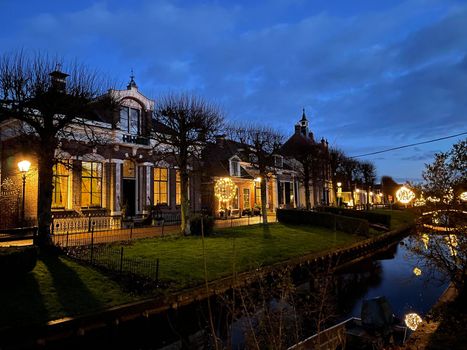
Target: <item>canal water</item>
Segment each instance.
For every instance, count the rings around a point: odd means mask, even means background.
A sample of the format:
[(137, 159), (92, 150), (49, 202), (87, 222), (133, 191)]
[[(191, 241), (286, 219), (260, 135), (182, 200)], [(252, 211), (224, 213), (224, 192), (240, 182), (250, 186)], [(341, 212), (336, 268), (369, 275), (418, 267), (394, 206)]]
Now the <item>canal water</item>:
[(401, 318), (407, 313), (414, 312), (420, 315), (426, 314), (436, 302), (447, 287), (447, 282), (439, 282), (443, 279), (438, 272), (426, 270), (419, 258), (410, 252), (411, 237), (407, 237), (385, 253), (375, 256), (370, 260), (355, 264), (352, 267), (338, 273), (337, 278), (342, 279), (360, 277), (361, 286), (355, 286), (357, 293), (349, 293), (353, 298), (345, 297), (340, 293), (344, 301), (340, 302), (342, 318), (347, 318), (353, 316), (360, 317), (361, 304), (363, 300), (379, 296), (385, 296), (389, 302), (395, 315)]

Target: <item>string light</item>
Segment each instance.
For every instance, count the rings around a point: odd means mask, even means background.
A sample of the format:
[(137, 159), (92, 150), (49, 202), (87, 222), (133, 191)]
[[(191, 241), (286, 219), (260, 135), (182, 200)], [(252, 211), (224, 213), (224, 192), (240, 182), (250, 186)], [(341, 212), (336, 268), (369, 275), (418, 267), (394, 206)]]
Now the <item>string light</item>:
[(410, 313), (405, 316), (405, 323), (408, 328), (414, 331), (418, 328), (418, 325), (422, 323), (422, 319), (418, 314), (414, 313)]
[(233, 199), (236, 195), (237, 186), (231, 179), (226, 177), (227, 178), (222, 178), (217, 180), (214, 187), (214, 191), (217, 198), (222, 202), (228, 202)]
[(402, 186), (396, 193), (396, 197), (398, 201), (404, 204), (407, 204), (415, 198), (415, 195), (413, 191), (408, 188), (404, 186)]
[(417, 267), (416, 266), (413, 270), (413, 272), (416, 276), (420, 276), (422, 273), (421, 269), (420, 269)]
[(467, 201), (467, 191), (463, 192), (462, 192), (459, 197), (461, 197), (459, 198), (463, 201)]

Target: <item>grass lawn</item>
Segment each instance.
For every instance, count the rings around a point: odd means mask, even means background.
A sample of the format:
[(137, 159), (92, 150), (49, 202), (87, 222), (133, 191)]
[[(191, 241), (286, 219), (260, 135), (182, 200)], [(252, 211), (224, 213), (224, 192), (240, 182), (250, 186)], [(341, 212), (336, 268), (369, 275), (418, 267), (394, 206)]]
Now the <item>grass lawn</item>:
[(6, 326), (15, 326), (42, 322), (63, 317), (87, 313), (108, 307), (133, 301), (136, 297), (124, 292), (116, 282), (93, 269), (76, 263), (66, 258), (41, 258), (32, 272), (14, 280), (8, 281), (4, 279), (0, 291), (0, 297), (2, 304), (0, 311), (0, 328)]
[(416, 218), (415, 214), (411, 211), (407, 210), (395, 210), (381, 209), (377, 209), (372, 211), (372, 212), (391, 215), (391, 230), (393, 230), (404, 224), (412, 223), (415, 219)]
[[(292, 226), (276, 223), (269, 225), (270, 237), (265, 239), (262, 225), (247, 226), (224, 229), (218, 229), (217, 234), (205, 239), (208, 279), (212, 280), (231, 275), (235, 266), (235, 271), (240, 272), (314, 252), (318, 252), (350, 244), (365, 238), (341, 232), (334, 232), (320, 227)], [(168, 238), (147, 239), (136, 241), (131, 246), (125, 247), (125, 256), (130, 257), (137, 257), (151, 260), (160, 259), (160, 279), (170, 282), (172, 288), (178, 289), (199, 284), (204, 281), (203, 255), (202, 242), (201, 237), (172, 237)]]

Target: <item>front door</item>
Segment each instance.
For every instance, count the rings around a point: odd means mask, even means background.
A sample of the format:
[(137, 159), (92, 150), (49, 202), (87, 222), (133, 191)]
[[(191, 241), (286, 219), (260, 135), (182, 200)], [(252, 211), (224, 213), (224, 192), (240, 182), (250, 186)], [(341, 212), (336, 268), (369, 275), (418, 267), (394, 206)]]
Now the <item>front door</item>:
[(125, 216), (134, 216), (135, 214), (135, 182), (137, 181), (130, 179), (123, 179), (123, 186), (122, 190), (123, 194), (123, 204), (125, 208)]

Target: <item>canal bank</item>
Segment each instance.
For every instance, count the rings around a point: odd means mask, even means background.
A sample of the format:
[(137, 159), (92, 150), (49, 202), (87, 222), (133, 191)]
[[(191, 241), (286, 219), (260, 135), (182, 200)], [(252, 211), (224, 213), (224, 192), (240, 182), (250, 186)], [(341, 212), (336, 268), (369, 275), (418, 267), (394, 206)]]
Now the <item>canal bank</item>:
[[(234, 288), (238, 288), (250, 285), (270, 275), (277, 274), (286, 269), (292, 269), (296, 271), (324, 269), (331, 265), (342, 265), (368, 257), (387, 248), (400, 238), (408, 234), (411, 224), (373, 238), (368, 239), (338, 250), (306, 255), (259, 269), (252, 272), (239, 273), (234, 277), (230, 277), (211, 282), (209, 282), (207, 290), (205, 286), (187, 290), (165, 298), (145, 300), (113, 308), (94, 314), (79, 317), (57, 320), (40, 327), (23, 327), (15, 329), (3, 329), (2, 338), (6, 343), (15, 344), (18, 339), (22, 340), (25, 348), (38, 344), (49, 347), (66, 339), (83, 338), (87, 337), (92, 338), (94, 334), (103, 332), (107, 333), (117, 328), (121, 329), (124, 324), (131, 321), (142, 322), (165, 312), (177, 312), (178, 309), (211, 297), (225, 293)], [(32, 336), (28, 339), (24, 338), (25, 333)]]

